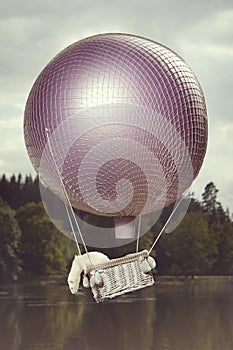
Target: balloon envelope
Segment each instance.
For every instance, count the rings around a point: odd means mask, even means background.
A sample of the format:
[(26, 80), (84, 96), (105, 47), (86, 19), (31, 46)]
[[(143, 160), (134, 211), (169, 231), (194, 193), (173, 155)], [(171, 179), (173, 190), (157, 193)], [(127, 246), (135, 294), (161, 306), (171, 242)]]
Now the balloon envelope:
[(207, 115), (204, 97), (200, 84), (192, 71), (182, 58), (165, 46), (144, 38), (126, 34), (101, 34), (81, 40), (63, 50), (45, 67), (34, 84), (27, 100), (24, 123), (25, 141), (29, 156), (42, 181), (59, 197), (66, 201), (61, 181), (62, 180), (72, 206), (94, 214), (114, 216), (136, 216), (141, 213), (153, 212), (173, 202), (189, 187), (201, 168), (206, 150), (207, 142)]

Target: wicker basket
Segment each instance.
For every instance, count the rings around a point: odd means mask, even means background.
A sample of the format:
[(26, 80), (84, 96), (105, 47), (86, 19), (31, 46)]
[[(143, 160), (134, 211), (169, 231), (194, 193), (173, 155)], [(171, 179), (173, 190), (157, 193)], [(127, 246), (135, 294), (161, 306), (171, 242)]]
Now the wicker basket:
[[(108, 262), (104, 264), (94, 266), (90, 268), (86, 271), (86, 276), (90, 280), (90, 284), (94, 298), (98, 304), (106, 299), (111, 299), (117, 296), (130, 292), (141, 289), (154, 284), (154, 279), (151, 271), (143, 272), (142, 265), (143, 262), (148, 259), (149, 255), (147, 249), (137, 253), (127, 255), (121, 258), (113, 259)], [(99, 283), (97, 284), (93, 282), (94, 277), (98, 274), (99, 279)]]

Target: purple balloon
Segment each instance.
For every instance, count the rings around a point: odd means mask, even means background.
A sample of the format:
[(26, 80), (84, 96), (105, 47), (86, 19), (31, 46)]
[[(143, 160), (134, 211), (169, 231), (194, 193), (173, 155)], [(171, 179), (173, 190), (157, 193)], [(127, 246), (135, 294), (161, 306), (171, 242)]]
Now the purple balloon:
[(182, 58), (166, 47), (148, 39), (127, 34), (101, 34), (84, 39), (68, 47), (58, 54), (43, 70), (32, 87), (25, 109), (25, 141), (29, 156), (42, 181), (58, 196), (66, 201), (63, 185), (73, 207), (95, 214), (109, 216), (134, 216), (155, 211), (174, 202), (191, 184), (199, 172), (205, 155), (207, 143), (207, 115), (204, 97), (200, 84), (192, 71)]

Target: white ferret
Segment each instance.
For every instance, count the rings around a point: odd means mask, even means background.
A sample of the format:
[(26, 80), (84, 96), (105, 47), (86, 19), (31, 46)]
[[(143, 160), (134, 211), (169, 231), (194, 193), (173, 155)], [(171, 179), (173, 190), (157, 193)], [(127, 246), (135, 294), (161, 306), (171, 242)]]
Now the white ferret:
[(83, 272), (85, 273), (89, 267), (107, 262), (109, 259), (107, 256), (102, 253), (98, 252), (89, 252), (88, 254), (76, 255), (75, 256), (72, 263), (71, 269), (68, 276), (68, 282), (69, 288), (72, 294), (77, 294), (78, 292), (80, 281), (81, 273)]

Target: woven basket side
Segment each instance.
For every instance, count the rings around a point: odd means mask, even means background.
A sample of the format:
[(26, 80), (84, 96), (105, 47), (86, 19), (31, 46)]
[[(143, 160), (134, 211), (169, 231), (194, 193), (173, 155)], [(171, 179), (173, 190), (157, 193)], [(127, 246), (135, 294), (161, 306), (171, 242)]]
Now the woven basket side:
[(114, 263), (108, 263), (101, 265), (96, 266), (90, 270), (88, 274), (89, 276), (97, 270), (101, 275), (104, 283), (100, 286), (96, 285), (92, 287), (93, 296), (97, 302), (101, 302), (105, 299), (110, 299), (120, 295), (153, 285), (154, 283), (153, 275), (150, 273), (143, 273), (140, 266), (140, 256), (147, 257), (149, 252), (144, 251), (135, 254), (131, 254), (122, 258), (114, 259)]

